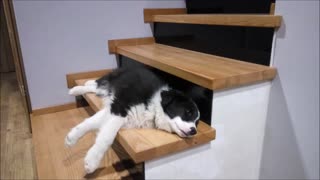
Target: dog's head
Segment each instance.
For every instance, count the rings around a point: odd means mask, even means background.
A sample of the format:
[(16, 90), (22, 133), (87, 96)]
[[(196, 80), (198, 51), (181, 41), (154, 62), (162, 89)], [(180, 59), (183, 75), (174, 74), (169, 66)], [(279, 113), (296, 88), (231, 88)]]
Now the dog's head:
[(192, 99), (180, 92), (175, 90), (167, 90), (169, 91), (165, 91), (161, 92), (161, 103), (164, 113), (169, 117), (167, 121), (169, 122), (172, 131), (179, 135), (181, 137), (191, 137), (197, 133), (197, 129), (196, 127), (198, 123), (200, 115), (200, 113), (197, 106)]

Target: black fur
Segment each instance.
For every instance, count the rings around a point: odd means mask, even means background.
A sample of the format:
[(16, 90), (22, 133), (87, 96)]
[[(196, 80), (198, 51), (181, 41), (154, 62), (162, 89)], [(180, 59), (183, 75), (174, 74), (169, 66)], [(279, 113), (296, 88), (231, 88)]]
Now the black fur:
[(161, 92), (162, 101), (161, 104), (163, 108), (165, 113), (172, 119), (177, 116), (180, 116), (182, 120), (187, 121), (194, 121), (198, 116), (198, 109), (196, 105), (192, 100), (192, 99), (188, 97), (180, 92), (176, 90), (168, 90), (170, 91), (165, 91)]
[(98, 88), (107, 87), (109, 91), (113, 90), (115, 98), (111, 106), (111, 111), (113, 114), (120, 115), (124, 117), (127, 115), (127, 112), (130, 108), (132, 106), (143, 103), (147, 105), (149, 100), (155, 92), (165, 85), (159, 78), (150, 71), (144, 68), (137, 68), (133, 69), (118, 69), (107, 75), (97, 80)]
[[(123, 69), (118, 69), (107, 75), (97, 80), (98, 88), (107, 88), (110, 93), (111, 90), (114, 94), (114, 100), (111, 106), (111, 112), (116, 115), (119, 115), (123, 117), (127, 116), (127, 113), (131, 106), (132, 106), (144, 103), (147, 106), (152, 96), (161, 88), (166, 85), (162, 80), (151, 71), (145, 68), (131, 68), (133, 69), (121, 68)], [(198, 109), (196, 105), (191, 98), (188, 97), (181, 92), (173, 89), (169, 89), (169, 90), (161, 92), (161, 97), (162, 99), (161, 104), (164, 111), (171, 119), (179, 115), (183, 121), (194, 121), (198, 117), (199, 113)]]

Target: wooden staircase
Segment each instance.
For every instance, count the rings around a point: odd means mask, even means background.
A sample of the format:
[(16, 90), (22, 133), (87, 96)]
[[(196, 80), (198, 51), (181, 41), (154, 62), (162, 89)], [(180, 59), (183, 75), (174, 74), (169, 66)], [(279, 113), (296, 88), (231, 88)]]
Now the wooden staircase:
[[(144, 64), (176, 76), (203, 87), (213, 90), (219, 90), (247, 85), (263, 81), (272, 80), (276, 75), (276, 69), (272, 67), (249, 63), (233, 59), (206, 54), (156, 43), (153, 37), (141, 38), (109, 40), (108, 45), (109, 49), (109, 53), (125, 56)], [(84, 97), (92, 109), (82, 108), (61, 112), (57, 114), (50, 114), (32, 117), (32, 124), (34, 135), (34, 141), (39, 178), (60, 178), (64, 179), (85, 177), (83, 169), (83, 158), (85, 153), (93, 142), (94, 135), (91, 134), (80, 141), (80, 145), (73, 149), (65, 149), (63, 146), (63, 141), (68, 129), (74, 126), (85, 118), (100, 110), (102, 107), (101, 99), (93, 94), (86, 94)], [(215, 129), (200, 121), (198, 129), (198, 133), (193, 139), (183, 139), (175, 135), (158, 130), (146, 129), (139, 129), (121, 130), (117, 136), (117, 141), (134, 162), (139, 163), (194, 147), (201, 144), (208, 143), (215, 138)], [(280, 26), (281, 20), (281, 16), (265, 15), (192, 15), (186, 14), (186, 9), (144, 9), (144, 16), (145, 22), (158, 22), (181, 23), (213, 25), (268, 27), (276, 28)], [(92, 177), (97, 178), (114, 178), (118, 179), (124, 176), (130, 176), (130, 172), (126, 169), (120, 173), (116, 169), (113, 165), (118, 162), (122, 161), (124, 157), (121, 157), (116, 154), (117, 149), (113, 148), (107, 153), (104, 161), (101, 166), (101, 169), (97, 170)], [(78, 75), (68, 79), (68, 88), (81, 84), (90, 79), (95, 79), (101, 76), (94, 77), (88, 73), (85, 75)], [(141, 166), (132, 167), (134, 173), (138, 172), (143, 174)]]
[(144, 9), (144, 20), (146, 23), (157, 22), (168, 23), (191, 24), (213, 25), (234, 26), (257, 27), (265, 27), (278, 28), (281, 23), (281, 16), (274, 15), (256, 14), (255, 15), (249, 14), (190, 14), (186, 14), (186, 9)]
[(244, 85), (261, 81), (270, 80), (274, 78), (276, 74), (276, 69), (274, 68), (251, 63), (243, 62), (228, 58), (211, 55), (160, 44), (154, 43), (153, 42), (152, 38), (138, 38), (136, 39), (126, 39), (109, 41), (109, 52), (119, 54), (133, 59), (140, 62), (176, 76), (212, 90), (229, 88)]
[(271, 10), (270, 14), (187, 14), (187, 9), (183, 8), (161, 9), (144, 9), (144, 23), (160, 22), (173, 23), (192, 24), (215, 25), (234, 26), (257, 27), (269, 27), (276, 28), (280, 26), (281, 22), (281, 16), (274, 15), (274, 4), (271, 5)]

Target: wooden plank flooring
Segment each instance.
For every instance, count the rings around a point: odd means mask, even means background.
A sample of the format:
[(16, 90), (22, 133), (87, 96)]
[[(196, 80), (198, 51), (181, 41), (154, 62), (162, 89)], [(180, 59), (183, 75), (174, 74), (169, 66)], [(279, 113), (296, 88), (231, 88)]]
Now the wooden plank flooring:
[(117, 169), (117, 165), (122, 164), (126, 167), (124, 162), (131, 161), (124, 156), (119, 157), (114, 150), (114, 148), (108, 150), (97, 171), (89, 176), (85, 174), (83, 160), (88, 150), (94, 142), (95, 134), (93, 132), (86, 135), (81, 139), (78, 142), (73, 148), (66, 148), (64, 145), (64, 138), (71, 128), (93, 114), (84, 108), (79, 108), (75, 109), (37, 116), (32, 116), (33, 142), (34, 143), (37, 166), (38, 176), (41, 179), (81, 179), (86, 178), (109, 179), (120, 179), (126, 177), (132, 177), (132, 174), (141, 173), (141, 169), (137, 168), (137, 166), (133, 165), (129, 168), (120, 169), (122, 170)]
[(0, 111), (0, 133), (1, 137), (0, 142), (1, 146), (0, 179), (36, 179), (36, 168), (33, 153), (33, 149), (31, 135), (29, 128), (29, 122), (28, 115), (24, 110), (16, 78), (14, 72), (12, 73), (1, 73), (0, 89), (1, 91), (0, 100), (1, 104)]

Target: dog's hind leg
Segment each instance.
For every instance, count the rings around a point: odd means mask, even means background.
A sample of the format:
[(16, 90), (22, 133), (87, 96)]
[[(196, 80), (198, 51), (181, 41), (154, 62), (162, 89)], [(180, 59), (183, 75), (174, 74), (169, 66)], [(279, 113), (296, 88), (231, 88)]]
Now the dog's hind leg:
[(76, 86), (70, 89), (69, 91), (69, 95), (73, 95), (75, 96), (79, 95), (83, 95), (83, 94), (92, 92), (93, 93), (97, 93), (97, 84), (95, 80), (90, 80), (86, 82), (84, 86)]
[(95, 143), (89, 150), (84, 160), (85, 166), (85, 170), (87, 173), (91, 173), (97, 169), (105, 153), (109, 148), (112, 144), (120, 128), (124, 125), (125, 121), (125, 118), (113, 115), (111, 115), (109, 120), (102, 126), (97, 136)]
[(94, 80), (89, 80), (85, 82), (85, 86), (96, 86), (97, 84), (98, 83)]
[(68, 134), (65, 139), (65, 145), (69, 147), (73, 146), (79, 139), (89, 131), (99, 129), (107, 119), (109, 114), (107, 109), (105, 108), (104, 108), (92, 116), (86, 119), (82, 122), (73, 128), (71, 130)]

